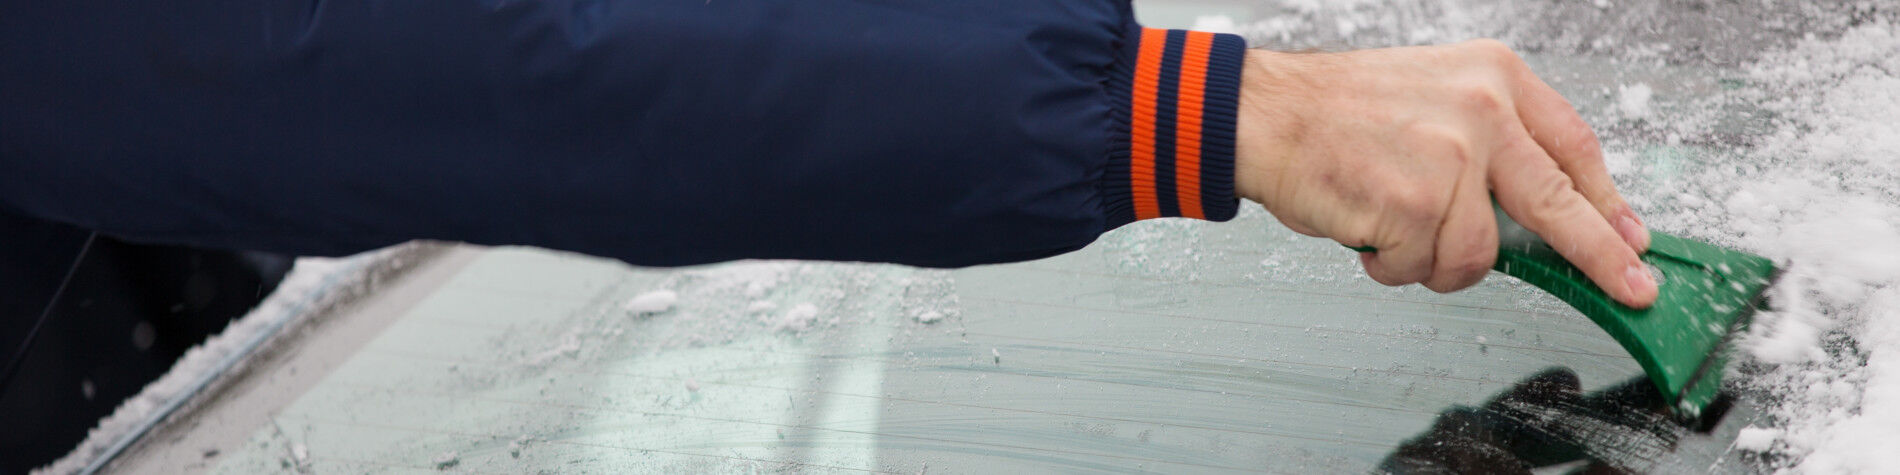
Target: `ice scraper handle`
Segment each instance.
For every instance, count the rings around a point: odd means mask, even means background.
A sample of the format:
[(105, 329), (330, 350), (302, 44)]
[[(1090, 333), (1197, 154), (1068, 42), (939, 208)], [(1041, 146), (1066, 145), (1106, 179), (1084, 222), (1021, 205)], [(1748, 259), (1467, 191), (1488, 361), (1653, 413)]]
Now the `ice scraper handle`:
[[(1616, 302), (1584, 273), (1534, 233), (1513, 220), (1494, 202), (1494, 212), (1498, 226), (1499, 250), (1493, 269), (1524, 281), (1546, 291), (1587, 314), (1598, 308), (1602, 312), (1635, 310)], [(1660, 284), (1676, 268), (1699, 270), (1699, 277), (1726, 272), (1700, 260), (1694, 253), (1682, 250), (1684, 242), (1706, 246), (1662, 233), (1651, 231), (1652, 243), (1650, 250), (1639, 256), (1651, 269)], [(1377, 252), (1376, 248), (1361, 246), (1346, 246), (1358, 252)], [(1667, 243), (1659, 246), (1654, 243), (1659, 240)]]
[[(1530, 230), (1515, 222), (1494, 202), (1494, 209), (1499, 237), (1499, 252), (1493, 269), (1524, 281), (1548, 292), (1580, 308), (1576, 300), (1582, 300), (1593, 306), (1604, 305), (1627, 308), (1615, 302), (1582, 272)], [(1376, 248), (1365, 246), (1345, 246), (1359, 252), (1377, 252)], [(1646, 253), (1642, 258), (1647, 262), (1655, 257)]]

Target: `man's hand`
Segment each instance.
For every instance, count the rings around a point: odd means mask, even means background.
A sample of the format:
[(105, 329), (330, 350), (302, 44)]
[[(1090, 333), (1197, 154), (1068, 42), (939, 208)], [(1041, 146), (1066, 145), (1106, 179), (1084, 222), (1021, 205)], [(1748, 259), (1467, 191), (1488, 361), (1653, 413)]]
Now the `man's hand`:
[(1491, 204), (1493, 197), (1514, 220), (1534, 231), (1618, 301), (1637, 308), (1647, 307), (1657, 298), (1657, 285), (1637, 255), (1649, 245), (1648, 233), (1617, 191), (1604, 166), (1598, 139), (1568, 101), (1543, 82), (1514, 53), (1497, 41), (1479, 40), (1445, 46), (1397, 48), (1332, 54), (1288, 54), (1257, 50), (1248, 52), (1238, 123), (1236, 184), (1239, 195), (1260, 203), (1294, 231), (1355, 246), (1372, 246), (1379, 251), (1360, 255), (1367, 274), (1387, 286), (1420, 283), (1440, 293), (1466, 288), (1482, 279), (1496, 260), (1498, 237)]

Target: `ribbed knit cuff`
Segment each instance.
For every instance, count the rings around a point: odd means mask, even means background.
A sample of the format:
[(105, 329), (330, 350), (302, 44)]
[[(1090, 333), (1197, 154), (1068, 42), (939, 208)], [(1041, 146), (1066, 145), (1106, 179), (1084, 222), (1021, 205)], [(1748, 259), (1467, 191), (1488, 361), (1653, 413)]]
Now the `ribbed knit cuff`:
[(1238, 207), (1234, 181), (1235, 130), (1245, 43), (1240, 36), (1191, 31), (1141, 28), (1131, 33), (1107, 86), (1113, 110), (1115, 134), (1103, 185), (1109, 230), (1143, 218), (1182, 217), (1221, 221), (1235, 217)]

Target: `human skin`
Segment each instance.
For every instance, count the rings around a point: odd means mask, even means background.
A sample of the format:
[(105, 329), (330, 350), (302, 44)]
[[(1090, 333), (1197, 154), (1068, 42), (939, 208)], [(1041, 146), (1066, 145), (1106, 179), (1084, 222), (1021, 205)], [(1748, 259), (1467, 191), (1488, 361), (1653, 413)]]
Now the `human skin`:
[(1567, 100), (1536, 76), (1510, 48), (1494, 40), (1475, 40), (1451, 45), (1308, 54), (1250, 50), (1245, 61), (1236, 147), (1236, 192), (1260, 204), (1295, 232), (1379, 250), (1359, 256), (1369, 277), (1394, 286), (1418, 283), (1441, 293), (1473, 286), (1486, 275), (1496, 259), (1499, 237), (1491, 205), (1493, 198), (1514, 220), (1542, 237), (1617, 301), (1642, 309), (1656, 300), (1657, 285), (1637, 256), (1650, 244), (1646, 229), (1617, 191), (1605, 167), (1598, 138)]

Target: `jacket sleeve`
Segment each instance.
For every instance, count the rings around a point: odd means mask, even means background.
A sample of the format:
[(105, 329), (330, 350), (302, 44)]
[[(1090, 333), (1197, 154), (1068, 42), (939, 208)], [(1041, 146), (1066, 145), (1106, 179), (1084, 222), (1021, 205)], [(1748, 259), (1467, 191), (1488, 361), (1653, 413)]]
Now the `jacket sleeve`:
[(1139, 219), (1180, 216), (1224, 221), (1234, 216), (1233, 136), (1243, 43), (1237, 36), (1141, 28), (1125, 0), (624, 0), (222, 0), (182, 2), (73, 0), (0, 5), (0, 208), (139, 241), (323, 255), (346, 254), (417, 238), (547, 247), (615, 258), (642, 265), (684, 265), (744, 258), (797, 258), (953, 266), (1031, 259), (1081, 248), (1103, 232)]

